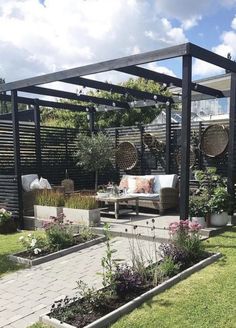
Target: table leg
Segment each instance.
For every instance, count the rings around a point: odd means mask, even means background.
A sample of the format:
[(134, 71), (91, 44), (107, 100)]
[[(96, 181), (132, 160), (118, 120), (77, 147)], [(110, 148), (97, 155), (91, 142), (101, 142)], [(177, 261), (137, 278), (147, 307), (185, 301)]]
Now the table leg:
[(119, 202), (117, 201), (116, 200), (114, 205), (115, 207), (115, 219), (118, 219), (119, 215)]
[(135, 211), (136, 209), (136, 215), (139, 215), (139, 201), (140, 200), (136, 199), (136, 206)]

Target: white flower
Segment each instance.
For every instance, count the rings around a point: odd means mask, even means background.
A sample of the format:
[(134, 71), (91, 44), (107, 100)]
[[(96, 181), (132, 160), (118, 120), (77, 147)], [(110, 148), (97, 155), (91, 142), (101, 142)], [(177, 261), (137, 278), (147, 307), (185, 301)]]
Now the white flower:
[(24, 236), (20, 236), (22, 237), (19, 237), (19, 241), (20, 241), (24, 240)]
[(34, 249), (34, 254), (36, 254), (36, 255), (40, 253), (41, 251), (41, 249), (37, 248)]
[(0, 213), (6, 214), (4, 213), (6, 213), (6, 209), (2, 208), (0, 209)]
[(28, 237), (31, 237), (32, 235), (33, 234), (28, 234)]
[(32, 247), (34, 247), (36, 245), (37, 241), (36, 239), (32, 239), (30, 245)]

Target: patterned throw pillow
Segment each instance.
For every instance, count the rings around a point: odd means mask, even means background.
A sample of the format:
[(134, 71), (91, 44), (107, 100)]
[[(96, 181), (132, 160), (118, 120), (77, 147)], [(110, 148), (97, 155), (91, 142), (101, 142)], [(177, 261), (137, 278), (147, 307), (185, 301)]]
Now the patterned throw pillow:
[(119, 187), (121, 189), (128, 189), (128, 177), (127, 176), (123, 176), (120, 182)]
[(154, 178), (150, 178), (138, 177), (136, 179), (136, 186), (135, 193), (153, 193)]

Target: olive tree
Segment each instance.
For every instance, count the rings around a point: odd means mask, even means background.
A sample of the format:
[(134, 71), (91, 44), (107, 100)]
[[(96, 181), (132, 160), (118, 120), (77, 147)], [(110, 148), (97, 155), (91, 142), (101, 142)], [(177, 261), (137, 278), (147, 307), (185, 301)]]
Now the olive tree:
[(98, 180), (98, 175), (100, 171), (106, 168), (112, 158), (114, 154), (114, 150), (112, 142), (110, 138), (104, 134), (100, 132), (100, 133), (90, 136), (79, 134), (76, 139), (76, 151), (75, 156), (77, 161), (77, 165), (82, 167), (91, 172), (95, 172), (95, 189), (97, 192)]

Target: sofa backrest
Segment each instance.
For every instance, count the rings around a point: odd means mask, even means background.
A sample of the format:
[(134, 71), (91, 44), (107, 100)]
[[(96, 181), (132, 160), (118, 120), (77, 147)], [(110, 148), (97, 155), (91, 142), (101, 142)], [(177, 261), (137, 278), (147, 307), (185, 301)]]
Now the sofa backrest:
[[(178, 176), (175, 174), (170, 174), (162, 175), (156, 174), (158, 175), (144, 175), (143, 177), (151, 178), (155, 178), (154, 179), (153, 193), (155, 193), (159, 194), (161, 188), (171, 187), (172, 188), (176, 188), (178, 181)], [(137, 176), (129, 175), (124, 175), (126, 178), (131, 177), (133, 178)]]

